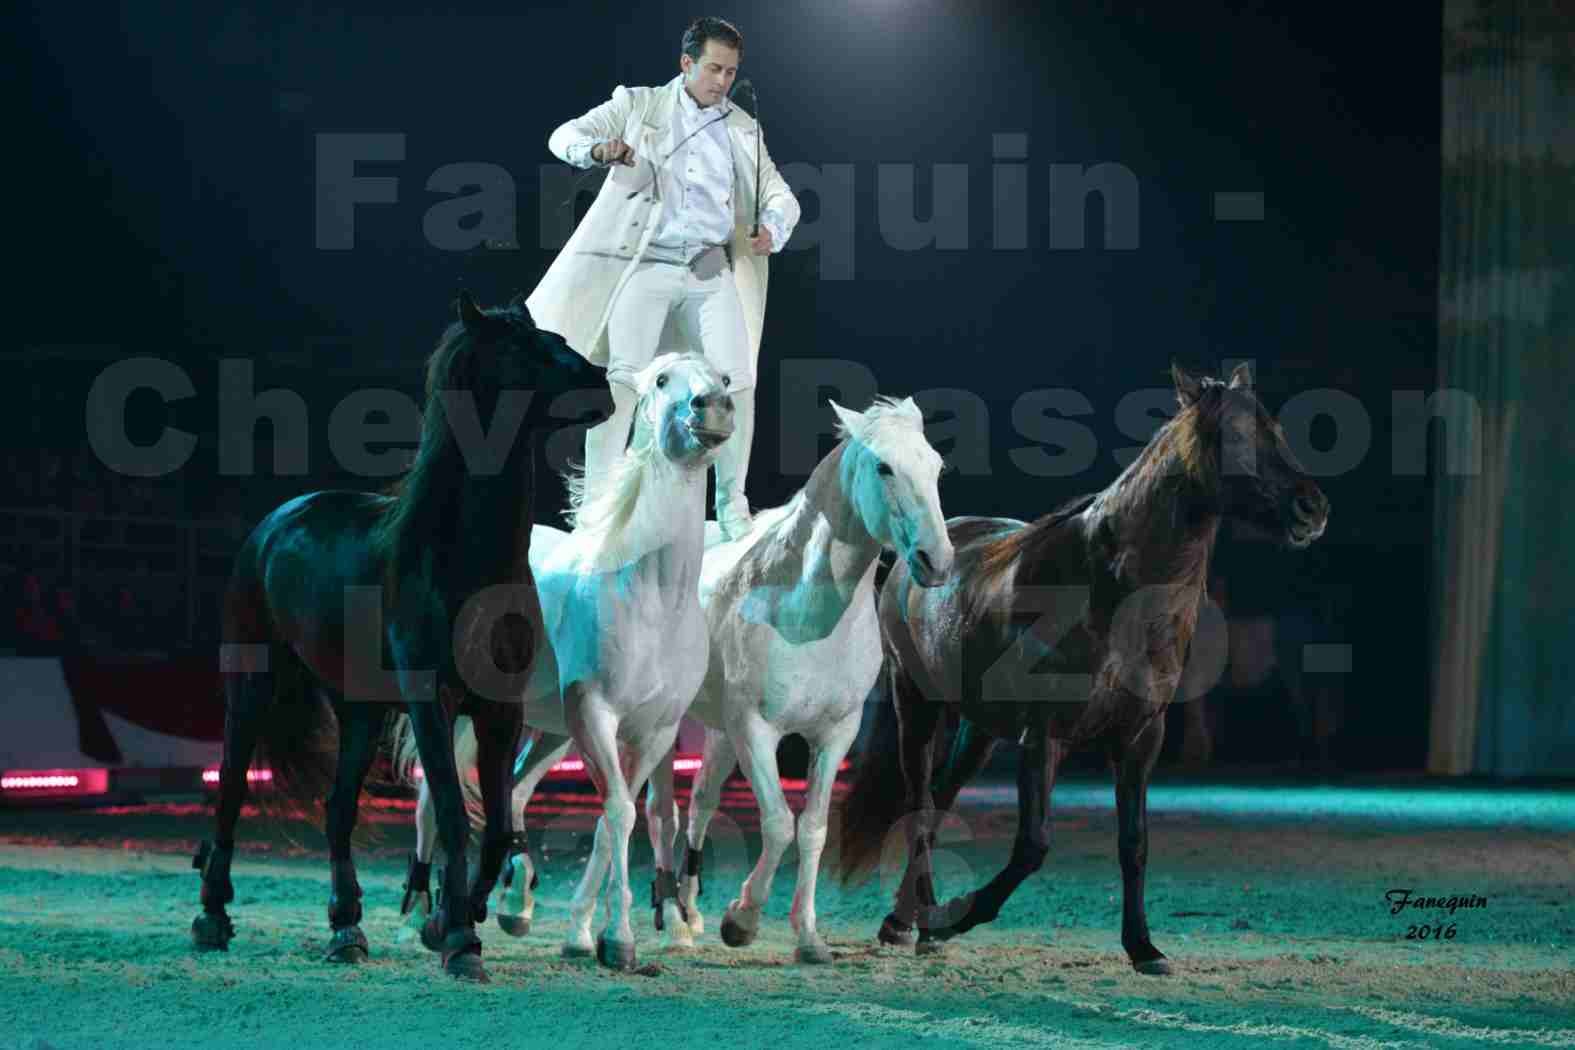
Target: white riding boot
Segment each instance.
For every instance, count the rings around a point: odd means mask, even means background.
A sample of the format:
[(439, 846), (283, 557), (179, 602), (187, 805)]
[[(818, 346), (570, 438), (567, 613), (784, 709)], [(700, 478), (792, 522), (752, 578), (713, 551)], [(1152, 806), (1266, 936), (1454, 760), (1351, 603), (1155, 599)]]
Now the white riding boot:
[(615, 406), (610, 417), (602, 423), (588, 429), (585, 436), (585, 475), (587, 479), (586, 493), (588, 498), (591, 485), (606, 476), (622, 455), (627, 443), (630, 426), (638, 400), (638, 394), (634, 389), (620, 382), (612, 382), (609, 386)]
[(734, 405), (734, 429), (732, 435), (718, 449), (713, 465), (715, 473), (715, 515), (724, 540), (734, 540), (748, 532), (753, 520), (745, 493), (745, 485), (752, 446), (754, 423), (754, 387), (731, 394)]

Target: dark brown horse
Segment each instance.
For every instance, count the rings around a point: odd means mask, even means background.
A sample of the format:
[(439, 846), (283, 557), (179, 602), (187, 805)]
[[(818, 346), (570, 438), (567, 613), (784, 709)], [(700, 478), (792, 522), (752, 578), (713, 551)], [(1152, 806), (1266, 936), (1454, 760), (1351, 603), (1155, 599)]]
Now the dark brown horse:
[[(511, 768), (523, 721), (518, 689), (545, 634), (528, 556), (532, 525), (533, 451), (541, 430), (569, 422), (548, 417), (555, 394), (576, 390), (598, 420), (612, 410), (604, 370), (585, 361), (556, 335), (536, 328), (520, 297), (506, 307), (483, 310), (461, 292), (457, 320), (448, 327), (428, 363), (425, 411), (416, 461), (390, 494), (323, 490), (290, 500), (264, 517), (237, 554), (224, 605), (225, 739), (214, 843), (204, 843), (193, 865), (202, 870), (201, 911), (191, 929), (197, 947), (225, 949), (235, 932), (225, 907), (235, 896), (230, 876), (236, 824), (247, 792), (247, 771), (259, 746), (287, 800), (311, 805), (327, 791), (325, 818), (331, 869), (329, 960), (360, 963), (367, 956), (358, 883), (350, 848), (360, 792), (390, 714), (408, 712), (438, 814), (440, 836), (449, 857), (442, 906), (431, 918), (422, 938), (454, 976), (485, 979), (475, 927), (510, 849), (517, 849), (506, 807)], [(452, 723), (459, 714), (471, 715), (480, 744), (479, 773), (488, 821), (475, 883), (467, 884), (465, 846), (468, 829), (452, 745)]]
[[(993, 918), (1018, 885), (1041, 866), (1049, 848), (1049, 801), (1059, 762), (1072, 748), (1097, 748), (1115, 768), (1119, 859), (1123, 877), (1122, 944), (1137, 971), (1167, 974), (1167, 959), (1150, 941), (1144, 908), (1147, 782), (1163, 741), (1164, 711), (1176, 692), (1205, 589), (1210, 552), (1222, 518), (1246, 520), (1271, 530), (1297, 549), (1321, 536), (1330, 510), (1325, 496), (1298, 464), (1277, 424), (1258, 403), (1243, 365), (1225, 382), (1172, 371), (1180, 409), (1113, 484), (1034, 521), (960, 516), (947, 523), (956, 554), (950, 582), (919, 588), (902, 563), (893, 568), (879, 599), (889, 704), (883, 703), (843, 809), (839, 867), (843, 879), (872, 871), (895, 824), (910, 814), (907, 869), (878, 936), (888, 944), (912, 943), (922, 952)], [(1019, 828), (1008, 866), (985, 886), (938, 905), (929, 861), (937, 819), (1003, 738), (1023, 743), (1018, 776)], [(947, 709), (961, 716), (950, 754), (935, 768)]]

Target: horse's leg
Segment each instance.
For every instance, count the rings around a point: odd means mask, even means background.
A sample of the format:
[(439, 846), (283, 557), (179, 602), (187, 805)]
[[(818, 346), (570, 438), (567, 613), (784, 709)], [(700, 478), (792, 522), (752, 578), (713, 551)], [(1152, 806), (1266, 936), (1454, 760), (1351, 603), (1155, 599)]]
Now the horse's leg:
[(477, 771), (486, 820), (475, 879), (470, 888), (469, 898), (475, 922), (485, 921), (487, 899), (496, 885), (509, 854), (526, 851), (523, 824), (516, 831), (511, 818), (512, 769), (523, 726), (523, 708), (518, 704), (493, 702), (480, 698), (472, 698), (475, 711), (472, 721), (477, 743)]
[(475, 931), (472, 913), (469, 905), (466, 848), (468, 822), (453, 751), (452, 725), (439, 702), (411, 702), (407, 707), (424, 774), (432, 794), (440, 841), (446, 857), (441, 902), (421, 931), (422, 942), (429, 949), (440, 952), (445, 970), (454, 976), (485, 981), (486, 977), (481, 960), (481, 942)]
[(935, 896), (929, 858), (934, 808), (932, 791), (933, 741), (944, 709), (943, 705), (927, 698), (899, 666), (893, 661), (890, 667), (890, 700), (896, 707), (898, 723), (898, 748), (906, 791), (906, 813), (904, 817), (909, 849), (905, 871), (894, 897), (894, 907), (883, 922), (877, 938), (883, 943), (901, 946), (914, 943), (912, 931), (920, 909), (935, 905)]
[[(597, 898), (611, 862), (610, 830), (605, 818), (599, 818), (595, 828), (592, 851), (570, 903), (569, 932), (561, 953), (568, 958), (589, 957), (595, 953), (596, 945), (591, 933)], [(603, 793), (599, 773), (593, 776), (599, 793)]]
[(201, 871), (201, 902), (203, 910), (192, 923), (192, 938), (196, 948), (225, 950), (234, 935), (234, 926), (224, 907), (235, 897), (230, 873), (233, 856), (235, 828), (248, 790), (247, 774), (259, 736), (260, 722), (274, 695), (272, 670), (226, 672), (224, 682), (226, 697), (225, 733), (213, 844), (203, 842), (192, 862)]
[(1116, 795), (1118, 826), (1118, 851), (1123, 881), (1122, 944), (1134, 968), (1140, 973), (1158, 975), (1171, 973), (1167, 959), (1151, 942), (1145, 913), (1144, 884), (1148, 842), (1146, 811), (1146, 795), (1150, 774), (1163, 743), (1164, 719), (1162, 712), (1150, 720), (1137, 737), (1113, 754), (1116, 765)]
[(629, 843), (636, 817), (636, 808), (631, 795), (648, 780), (657, 762), (667, 756), (676, 741), (677, 725), (646, 740), (632, 740), (625, 742), (626, 762), (619, 763), (614, 719), (607, 712), (596, 711), (587, 719), (582, 754), (601, 769), (607, 786), (603, 817), (610, 852), (611, 875), (607, 889), (607, 922), (597, 940), (597, 958), (601, 964), (617, 970), (632, 970), (637, 964), (632, 918), (633, 897), (629, 874)]
[(949, 901), (946, 905), (928, 907), (920, 921), (919, 950), (938, 948), (940, 943), (994, 919), (1004, 903), (1024, 880), (1040, 868), (1049, 850), (1051, 824), (1050, 799), (1058, 767), (1067, 750), (1063, 741), (1051, 739), (1047, 727), (1030, 725), (1019, 764), (1018, 784), (1019, 823), (1011, 857), (1006, 867), (979, 890)]
[(704, 887), (700, 872), (705, 853), (705, 835), (717, 810), (722, 804), (722, 787), (738, 765), (738, 753), (733, 750), (733, 742), (723, 730), (707, 728), (705, 732), (705, 756), (689, 790), (689, 818), (688, 847), (684, 852), (684, 870), (678, 875), (678, 896), (689, 915), (689, 932), (697, 937), (705, 932), (705, 917), (700, 914), (700, 894)]
[[(570, 711), (578, 723), (575, 734), (588, 767), (595, 768), (603, 799), (603, 826), (598, 827), (598, 841), (605, 839), (610, 855), (611, 872), (607, 924), (597, 939), (597, 957), (602, 964), (617, 969), (633, 969), (636, 964), (635, 942), (630, 914), (633, 900), (628, 873), (628, 845), (637, 814), (630, 783), (620, 759), (616, 717), (597, 700), (587, 698)], [(669, 739), (661, 742), (658, 756), (650, 758), (651, 764), (672, 745)], [(639, 785), (649, 773), (649, 763), (642, 776), (632, 779)]]
[[(509, 935), (521, 938), (529, 933), (533, 919), (534, 903), (533, 891), (538, 880), (530, 855), (521, 836), (518, 850), (511, 853), (503, 873), (496, 904), (498, 925)], [(515, 761), (513, 790), (511, 802), (515, 811), (515, 828), (522, 832), (526, 827), (526, 812), (535, 790), (546, 773), (565, 756), (572, 743), (570, 738), (533, 729)]]
[(647, 785), (646, 802), (648, 833), (653, 852), (655, 870), (651, 896), (655, 926), (660, 935), (659, 942), (663, 950), (693, 948), (694, 942), (687, 915), (680, 900), (674, 860), (674, 848), (678, 833), (679, 817), (674, 788), (673, 761), (676, 756), (676, 743), (654, 765)]
[(417, 936), (431, 914), (430, 869), (438, 838), (436, 811), (428, 781), (423, 777), (419, 788), (416, 812), (416, 847), (410, 857), (400, 910), (402, 922), (395, 939), (404, 942)]
[(934, 794), (934, 803), (937, 813), (949, 812), (960, 792), (987, 763), (997, 743), (997, 739), (964, 718), (960, 723), (948, 758), (940, 773)]
[(794, 839), (795, 821), (782, 790), (776, 754), (782, 735), (751, 713), (741, 724), (729, 727), (729, 731), (736, 734), (735, 747), (740, 747), (739, 756), (756, 798), (762, 834), (762, 851), (753, 870), (743, 883), (739, 896), (726, 909), (720, 927), (721, 938), (730, 948), (749, 945), (756, 937), (763, 908), (769, 899), (773, 878), (785, 851)]
[(798, 874), (789, 922), (798, 935), (797, 960), (804, 963), (828, 963), (833, 960), (830, 950), (818, 933), (815, 900), (818, 871), (827, 836), (827, 820), (837, 772), (857, 736), (863, 705), (824, 735), (815, 746), (809, 772), (807, 794), (797, 827)]
[(359, 796), (367, 773), (376, 754), (377, 736), (385, 711), (380, 704), (350, 702), (335, 697), (335, 709), (339, 722), (339, 749), (334, 786), (325, 804), (325, 828), (329, 849), (332, 887), (328, 905), (328, 916), (332, 932), (326, 956), (328, 961), (350, 963), (365, 962), (369, 944), (358, 924), (362, 916), (361, 892), (351, 852), (351, 836), (357, 820)]

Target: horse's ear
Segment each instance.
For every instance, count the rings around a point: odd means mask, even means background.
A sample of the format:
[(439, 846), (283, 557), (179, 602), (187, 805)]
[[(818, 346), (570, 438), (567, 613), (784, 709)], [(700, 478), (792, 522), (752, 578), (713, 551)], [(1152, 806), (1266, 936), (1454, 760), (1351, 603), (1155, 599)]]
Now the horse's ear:
[(533, 329), (537, 327), (526, 305), (527, 297), (523, 292), (517, 292), (509, 302), (510, 309), (516, 311), (527, 325)]
[(828, 402), (844, 428), (851, 434), (857, 434), (863, 422), (864, 417), (858, 412), (846, 408), (828, 398)]
[(467, 331), (473, 335), (477, 334), (486, 322), (486, 318), (472, 296), (468, 289), (461, 289), (456, 301), (458, 316)]
[(1190, 375), (1173, 361), (1171, 368), (1172, 376), (1177, 396), (1179, 406), (1184, 409), (1196, 403), (1201, 394), (1202, 384), (1198, 378)]
[(1253, 388), (1253, 382), (1249, 364), (1245, 361), (1236, 365), (1232, 371), (1228, 385), (1230, 389), (1240, 389), (1251, 392)]

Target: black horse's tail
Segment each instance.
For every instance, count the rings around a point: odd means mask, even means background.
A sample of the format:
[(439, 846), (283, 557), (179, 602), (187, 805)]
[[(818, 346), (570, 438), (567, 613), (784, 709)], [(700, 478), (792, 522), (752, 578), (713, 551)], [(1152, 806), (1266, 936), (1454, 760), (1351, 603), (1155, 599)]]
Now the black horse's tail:
[(318, 804), (326, 798), (334, 783), (338, 748), (338, 724), (331, 707), (315, 687), (311, 672), (288, 644), (272, 643), (269, 654), (273, 686), (271, 702), (261, 711), (258, 727), (258, 760), (253, 765), (271, 770), (271, 791), (258, 792), (256, 797), (265, 808), (278, 811), (303, 811), (319, 822), (322, 812)]
[(901, 766), (896, 698), (890, 691), (890, 676), (895, 674), (889, 663), (882, 668), (874, 719), (858, 761), (851, 786), (840, 807), (837, 873), (843, 883), (865, 879), (877, 868), (886, 838), (906, 811), (907, 790)]

